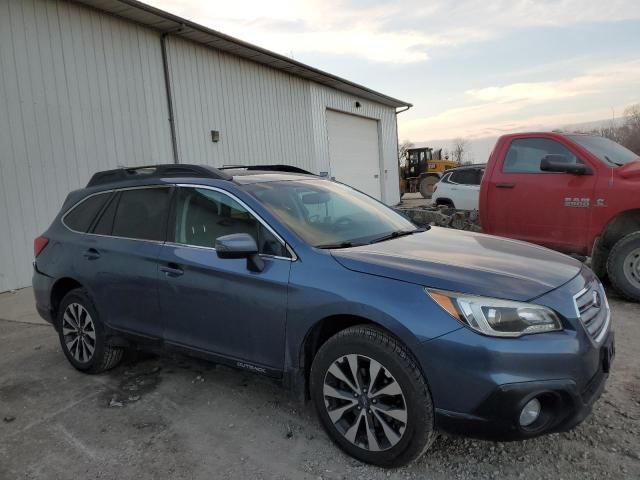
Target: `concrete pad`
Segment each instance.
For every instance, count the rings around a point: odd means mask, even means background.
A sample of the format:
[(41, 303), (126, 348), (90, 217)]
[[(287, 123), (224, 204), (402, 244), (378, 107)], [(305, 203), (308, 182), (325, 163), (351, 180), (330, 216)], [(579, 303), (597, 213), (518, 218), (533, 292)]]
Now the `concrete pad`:
[(18, 290), (0, 293), (0, 319), (17, 322), (45, 325), (47, 324), (38, 314), (35, 307), (35, 301), (32, 288), (29, 287)]
[(84, 375), (71, 367), (62, 353), (55, 330), (49, 326), (0, 321), (0, 479), (50, 480), (59, 479), (209, 480), (214, 479), (369, 480), (530, 479), (547, 478), (573, 480), (600, 478), (640, 479), (640, 413), (640, 338), (639, 305), (611, 296), (618, 351), (607, 389), (589, 418), (574, 431), (521, 442), (494, 443), (440, 435), (425, 456), (405, 468), (387, 470), (364, 465), (342, 453), (326, 437), (310, 405), (301, 405), (269, 379), (199, 361), (171, 356), (131, 355), (116, 369), (99, 375)]

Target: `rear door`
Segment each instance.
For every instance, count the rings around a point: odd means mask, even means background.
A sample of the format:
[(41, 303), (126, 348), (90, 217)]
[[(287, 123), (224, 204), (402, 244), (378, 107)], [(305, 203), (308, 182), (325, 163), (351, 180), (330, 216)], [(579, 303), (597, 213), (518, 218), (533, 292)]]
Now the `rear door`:
[(465, 169), (456, 170), (451, 173), (449, 179), (450, 184), (449, 187), (452, 193), (452, 199), (456, 208), (464, 210), (477, 210), (478, 208), (480, 181), (482, 174), (480, 169), (476, 168), (463, 168)]
[(158, 258), (166, 232), (166, 226), (172, 188), (167, 186), (156, 186), (120, 190), (114, 194), (91, 229), (90, 234), (83, 236), (76, 264), (81, 283), (88, 285), (102, 320), (114, 328), (146, 336), (158, 338), (162, 336), (158, 299)]
[(494, 167), (488, 182), (489, 196), (488, 211), (483, 213), (490, 221), (490, 233), (528, 241), (570, 253), (582, 253), (588, 228), (590, 204), (595, 186), (595, 176), (545, 172), (540, 170), (540, 163), (543, 157), (550, 154), (564, 155), (568, 161), (576, 163), (589, 163), (572, 152), (569, 144), (552, 137), (533, 136), (513, 139), (506, 147), (501, 157)]
[[(278, 237), (244, 204), (224, 191), (210, 187), (197, 187), (181, 186), (177, 190), (169, 234), (170, 241), (162, 249), (160, 268), (162, 280), (160, 298), (166, 342), (217, 355), (224, 361), (264, 373), (278, 372), (283, 368), (287, 293), (291, 260), (283, 241)], [(221, 259), (216, 255), (215, 238), (235, 233), (247, 233), (255, 238), (266, 266), (262, 272), (248, 271), (246, 259)]]
[(378, 121), (353, 115), (327, 110), (326, 114), (331, 176), (338, 181), (351, 186), (377, 199), (381, 199), (381, 171), (379, 150)]

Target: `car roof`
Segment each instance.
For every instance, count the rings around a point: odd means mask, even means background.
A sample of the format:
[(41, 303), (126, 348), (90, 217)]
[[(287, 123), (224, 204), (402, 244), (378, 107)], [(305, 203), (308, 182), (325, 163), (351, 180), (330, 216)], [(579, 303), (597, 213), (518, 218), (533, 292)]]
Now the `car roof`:
[(487, 163), (483, 163), (481, 164), (477, 164), (465, 165), (451, 168), (446, 170), (445, 172), (449, 172), (457, 170), (470, 169), (486, 168)]
[(300, 180), (320, 177), (297, 167), (286, 165), (261, 165), (224, 167), (219, 169), (206, 165), (182, 164), (159, 164), (136, 167), (124, 167), (111, 170), (96, 172), (91, 178), (85, 188), (90, 189), (97, 189), (127, 187), (157, 183), (172, 183), (178, 181), (183, 183), (217, 181), (228, 181), (239, 185), (253, 183), (292, 180)]

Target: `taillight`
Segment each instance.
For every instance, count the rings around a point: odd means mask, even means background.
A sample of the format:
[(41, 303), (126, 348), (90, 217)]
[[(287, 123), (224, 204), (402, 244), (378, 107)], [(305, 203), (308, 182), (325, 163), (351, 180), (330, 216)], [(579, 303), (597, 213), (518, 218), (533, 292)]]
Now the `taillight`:
[(49, 243), (49, 239), (43, 236), (40, 236), (34, 240), (34, 257), (38, 257), (39, 255), (47, 245)]

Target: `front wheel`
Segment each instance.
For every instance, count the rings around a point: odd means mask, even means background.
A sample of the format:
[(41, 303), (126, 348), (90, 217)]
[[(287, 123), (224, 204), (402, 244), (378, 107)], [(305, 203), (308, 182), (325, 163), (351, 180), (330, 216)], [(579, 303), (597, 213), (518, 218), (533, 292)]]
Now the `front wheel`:
[(419, 188), (420, 193), (423, 198), (427, 199), (431, 199), (434, 192), (434, 187), (437, 182), (438, 184), (439, 178), (433, 175), (430, 175), (425, 177), (420, 181)]
[(609, 279), (615, 288), (623, 295), (631, 300), (640, 301), (640, 232), (634, 232), (617, 241), (610, 252), (607, 263), (607, 271)]
[(355, 326), (338, 333), (323, 344), (314, 359), (311, 371), (310, 385), (311, 395), (323, 426), (335, 443), (348, 454), (364, 462), (384, 467), (398, 467), (411, 462), (423, 454), (430, 445), (434, 437), (433, 406), (429, 390), (422, 374), (405, 347), (397, 340), (380, 329), (364, 326)]

